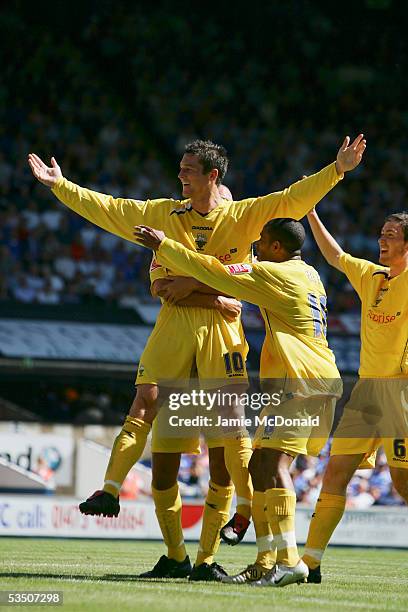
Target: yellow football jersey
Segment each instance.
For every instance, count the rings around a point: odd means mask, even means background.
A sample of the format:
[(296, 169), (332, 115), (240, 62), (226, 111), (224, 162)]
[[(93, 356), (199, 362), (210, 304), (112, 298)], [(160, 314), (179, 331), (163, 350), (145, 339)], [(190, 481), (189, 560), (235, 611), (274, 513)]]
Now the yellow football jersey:
[[(163, 230), (168, 237), (178, 241), (188, 248), (201, 253), (213, 255), (222, 263), (235, 263), (249, 260), (251, 243), (258, 239), (264, 224), (272, 218), (282, 217), (301, 218), (334, 187), (343, 176), (337, 174), (334, 162), (321, 171), (293, 184), (282, 191), (256, 198), (251, 198), (239, 201), (222, 200), (221, 204), (204, 216), (193, 209), (189, 200), (182, 201), (167, 199), (162, 199), (142, 201), (118, 198), (85, 189), (63, 178), (59, 179), (52, 191), (58, 199), (79, 214), (100, 227), (130, 241), (135, 242), (133, 233), (135, 225), (144, 224)], [(159, 278), (165, 275), (180, 273), (175, 268), (169, 268), (164, 271), (157, 268), (153, 259), (151, 279)]]
[(215, 258), (194, 253), (173, 240), (165, 239), (157, 251), (158, 261), (164, 265), (175, 266), (183, 272), (218, 290), (260, 306), (265, 321), (266, 337), (261, 357), (260, 378), (316, 379), (313, 384), (314, 392), (339, 394), (341, 385), (339, 373), (335, 364), (335, 358), (326, 341), (326, 294), (317, 271), (301, 260), (295, 259), (280, 263), (269, 262), (233, 264), (224, 266)]
[(361, 301), (361, 347), (359, 376), (364, 377), (401, 377), (408, 376), (408, 270), (390, 280), (388, 275), (389, 269), (365, 260), (353, 257), (346, 253), (342, 253), (339, 262), (343, 271), (358, 294)]

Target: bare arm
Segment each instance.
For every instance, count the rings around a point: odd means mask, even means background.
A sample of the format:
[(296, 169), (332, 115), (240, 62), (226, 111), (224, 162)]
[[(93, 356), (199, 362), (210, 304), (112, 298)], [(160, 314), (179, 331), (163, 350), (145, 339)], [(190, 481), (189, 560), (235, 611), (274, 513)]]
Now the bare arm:
[[(181, 304), (181, 301), (189, 297), (193, 292), (199, 294), (210, 294), (214, 296), (224, 295), (215, 289), (204, 284), (191, 277), (174, 277), (170, 276), (165, 278), (157, 279), (152, 283), (151, 292), (153, 297), (160, 297), (167, 301), (169, 304), (186, 305), (190, 304)], [(200, 303), (194, 303), (193, 306), (200, 306)], [(231, 297), (226, 295), (224, 297)]]
[[(194, 290), (191, 294), (176, 302), (178, 306), (187, 307), (200, 307), (210, 309), (216, 309), (221, 313), (223, 317), (229, 321), (234, 321), (240, 315), (242, 308), (241, 303), (237, 300), (215, 293), (202, 293)], [(170, 282), (166, 279), (162, 278), (154, 281), (151, 287), (151, 292), (153, 297), (162, 297), (165, 299), (166, 288)], [(203, 283), (202, 287), (207, 287)], [(217, 291), (211, 288), (211, 291)]]
[(339, 263), (339, 259), (343, 252), (343, 250), (333, 237), (327, 230), (314, 209), (312, 209), (307, 215), (308, 221), (317, 244), (322, 254), (328, 263), (339, 270), (343, 271)]

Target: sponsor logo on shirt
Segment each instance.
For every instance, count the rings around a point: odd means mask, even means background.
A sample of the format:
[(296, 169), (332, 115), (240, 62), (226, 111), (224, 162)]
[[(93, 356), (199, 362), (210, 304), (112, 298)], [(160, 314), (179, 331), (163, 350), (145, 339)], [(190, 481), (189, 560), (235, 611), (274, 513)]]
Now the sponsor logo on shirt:
[(230, 274), (235, 275), (243, 274), (252, 272), (252, 266), (249, 264), (229, 264), (231, 265), (227, 265), (227, 268), (230, 273)]
[(368, 318), (374, 322), (380, 324), (385, 324), (392, 323), (395, 319), (401, 315), (401, 311), (394, 314), (389, 314), (377, 312), (375, 312), (371, 309), (369, 309), (368, 314)]
[(192, 226), (192, 230), (210, 231), (214, 230), (213, 229), (213, 227), (207, 226)]

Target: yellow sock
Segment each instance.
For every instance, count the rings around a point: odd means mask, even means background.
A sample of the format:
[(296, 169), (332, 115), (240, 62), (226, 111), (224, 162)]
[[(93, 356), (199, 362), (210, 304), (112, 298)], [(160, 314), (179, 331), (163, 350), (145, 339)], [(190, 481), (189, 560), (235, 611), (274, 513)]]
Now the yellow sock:
[(271, 569), (276, 561), (276, 551), (273, 544), (273, 536), (265, 511), (266, 499), (265, 492), (261, 492), (255, 490), (253, 494), (252, 507), (252, 517), (254, 524), (256, 536), (256, 542), (258, 550), (256, 561), (256, 563), (266, 569)]
[(228, 438), (224, 439), (224, 451), (225, 463), (236, 491), (237, 501), (236, 512), (248, 519), (251, 517), (251, 506), (253, 491), (252, 482), (248, 467), (252, 454), (252, 446), (250, 438), (246, 437), (236, 439)]
[(182, 503), (177, 482), (174, 486), (166, 490), (158, 490), (152, 487), (152, 494), (155, 505), (156, 515), (163, 535), (164, 541), (168, 549), (168, 557), (177, 561), (183, 561), (187, 556), (183, 535), (181, 520)]
[(296, 497), (294, 491), (284, 488), (274, 488), (266, 490), (266, 512), (268, 520), (272, 530), (277, 551), (277, 563), (291, 567), (295, 566), (299, 562), (299, 557), (296, 543), (295, 528), (295, 519)]
[(131, 417), (128, 415), (125, 420), (124, 424), (121, 431), (115, 439), (105, 477), (105, 481), (103, 490), (117, 497), (118, 497), (121, 486), (129, 471), (138, 460), (142, 454), (146, 444), (147, 437), (152, 426), (140, 419)]
[(328, 544), (334, 530), (340, 521), (344, 512), (346, 500), (346, 496), (337, 495), (321, 492), (316, 505), (309, 528), (307, 540), (304, 552), (303, 559), (310, 568), (314, 569), (320, 565), (323, 554)]
[(234, 490), (233, 486), (224, 487), (216, 484), (210, 481), (204, 509), (201, 534), (198, 552), (195, 564), (197, 566), (204, 563), (212, 564), (214, 554), (218, 551), (220, 540), (219, 532), (222, 526), (228, 522), (230, 508)]

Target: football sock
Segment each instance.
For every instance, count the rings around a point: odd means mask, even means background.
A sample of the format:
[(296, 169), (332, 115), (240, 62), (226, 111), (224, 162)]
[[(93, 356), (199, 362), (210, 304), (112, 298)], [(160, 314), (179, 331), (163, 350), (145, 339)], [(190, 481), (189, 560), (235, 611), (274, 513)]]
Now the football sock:
[(273, 533), (277, 554), (276, 562), (293, 568), (299, 562), (299, 557), (296, 543), (295, 528), (295, 519), (296, 497), (295, 492), (289, 489), (283, 488), (271, 488), (266, 491), (266, 514)]
[(237, 439), (227, 438), (224, 441), (224, 453), (225, 463), (236, 491), (237, 501), (236, 512), (248, 519), (251, 517), (251, 506), (253, 490), (251, 478), (248, 467), (252, 454), (252, 446), (250, 438), (246, 437), (242, 437)]
[(151, 424), (147, 423), (140, 419), (132, 417), (128, 415), (125, 420), (124, 424), (113, 445), (109, 462), (105, 476), (104, 491), (118, 497), (121, 486), (129, 471), (138, 460), (142, 454), (146, 444), (147, 437), (151, 428)]
[(187, 554), (185, 548), (181, 521), (182, 503), (177, 482), (174, 486), (166, 490), (158, 490), (152, 487), (152, 494), (155, 505), (156, 514), (163, 537), (168, 550), (168, 558), (173, 559), (179, 562), (184, 560)]
[(214, 556), (218, 549), (220, 541), (219, 531), (228, 522), (230, 509), (234, 490), (233, 486), (224, 487), (216, 484), (210, 480), (203, 515), (201, 535), (199, 545), (195, 566), (205, 563), (211, 564)]
[(310, 525), (306, 544), (304, 552), (303, 559), (310, 568), (314, 569), (320, 565), (323, 554), (328, 544), (334, 530), (340, 521), (344, 512), (346, 500), (346, 496), (337, 495), (321, 492), (318, 499)]
[(252, 509), (252, 517), (254, 524), (256, 536), (256, 542), (258, 550), (256, 561), (256, 563), (266, 569), (271, 569), (276, 561), (276, 552), (274, 548), (272, 531), (268, 522), (265, 511), (266, 499), (265, 492), (257, 491), (255, 490), (253, 494)]

